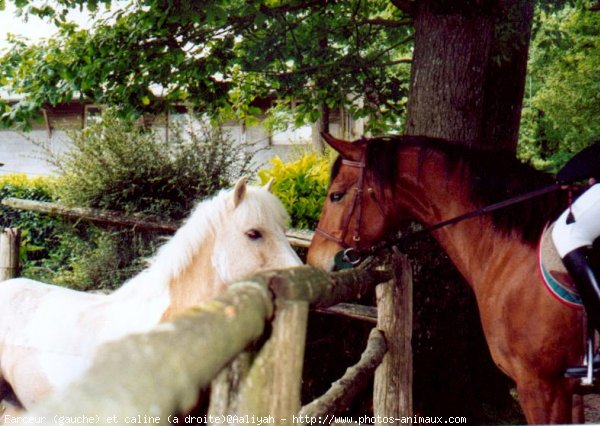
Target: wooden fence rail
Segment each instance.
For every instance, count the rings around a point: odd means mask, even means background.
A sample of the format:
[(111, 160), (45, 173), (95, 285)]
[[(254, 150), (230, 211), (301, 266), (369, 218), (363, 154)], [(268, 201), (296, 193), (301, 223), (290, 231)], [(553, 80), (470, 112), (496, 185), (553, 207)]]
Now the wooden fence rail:
[[(2, 200), (1, 204), (5, 206), (20, 210), (32, 211), (49, 215), (62, 217), (67, 219), (78, 220), (84, 220), (104, 225), (135, 228), (143, 230), (150, 230), (170, 234), (174, 233), (181, 224), (163, 222), (144, 217), (126, 216), (119, 212), (113, 211), (79, 207), (69, 207), (56, 203), (38, 201), (9, 197)], [(290, 230), (287, 234), (290, 241), (293, 245), (300, 247), (308, 247), (312, 238), (313, 233), (311, 231), (297, 230)]]
[[(258, 418), (273, 418), (276, 424), (298, 424), (300, 380), (293, 371), (301, 371), (306, 314), (309, 305), (326, 306), (354, 298), (379, 283), (392, 279), (394, 267), (373, 266), (372, 262), (364, 267), (336, 273), (329, 273), (307, 266), (259, 274), (245, 281), (234, 284), (221, 296), (196, 308), (172, 322), (163, 324), (150, 333), (131, 336), (103, 347), (86, 375), (70, 387), (64, 395), (60, 395), (34, 408), (30, 414), (34, 418), (52, 419), (57, 415), (69, 420), (85, 415), (107, 425), (114, 419), (123, 421), (134, 416), (150, 418), (161, 424), (169, 424), (177, 413), (186, 413), (195, 402), (199, 389), (207, 385), (240, 352), (263, 334), (266, 322), (272, 319), (271, 338), (247, 358), (249, 367), (228, 398), (230, 404), (222, 404), (208, 414), (223, 419), (246, 415)], [(237, 424), (233, 421), (221, 424)]]

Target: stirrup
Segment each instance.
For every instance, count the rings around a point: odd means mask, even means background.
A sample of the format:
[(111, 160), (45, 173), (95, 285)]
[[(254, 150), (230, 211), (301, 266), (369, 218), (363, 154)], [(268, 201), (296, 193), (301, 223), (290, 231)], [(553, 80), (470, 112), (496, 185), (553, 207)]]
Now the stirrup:
[(600, 371), (600, 353), (594, 354), (594, 348), (593, 331), (589, 332), (586, 345), (586, 354), (584, 357), (583, 364), (578, 366), (570, 367), (566, 369), (564, 376), (568, 378), (572, 378), (581, 379), (581, 386), (590, 386), (594, 384), (594, 379)]

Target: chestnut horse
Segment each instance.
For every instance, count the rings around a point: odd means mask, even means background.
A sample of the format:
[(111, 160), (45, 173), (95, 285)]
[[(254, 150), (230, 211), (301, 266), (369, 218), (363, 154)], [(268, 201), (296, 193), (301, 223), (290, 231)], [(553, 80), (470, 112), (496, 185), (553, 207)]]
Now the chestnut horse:
[(100, 345), (134, 333), (142, 333), (223, 291), (228, 284), (246, 275), (267, 269), (282, 268), (301, 265), (301, 261), (291, 247), (284, 232), (288, 216), (281, 202), (266, 188), (247, 187), (245, 179), (241, 179), (233, 190), (223, 191), (216, 196), (199, 204), (185, 223), (168, 242), (162, 246), (148, 267), (109, 295), (80, 292), (23, 278), (0, 282), (0, 391), (9, 384), (22, 405), (27, 408), (53, 393), (63, 390), (87, 369)]
[[(552, 193), (537, 200), (498, 211), (491, 215), (482, 215), (432, 231), (434, 236), (473, 289), (477, 301), (484, 333), (493, 358), (498, 367), (516, 382), (520, 403), (529, 424), (572, 423), (572, 399), (575, 381), (564, 378), (565, 368), (580, 362), (583, 351), (583, 313), (556, 300), (541, 282), (537, 264), (536, 246), (545, 224), (560, 213), (562, 194)], [(330, 185), (318, 227), (308, 253), (308, 263), (330, 270), (334, 267), (334, 256), (343, 248), (366, 250), (397, 231), (401, 221), (408, 218), (416, 219), (426, 227), (528, 191), (527, 184), (536, 189), (554, 182), (551, 177), (535, 171), (506, 154), (476, 152), (438, 140), (416, 136), (364, 139), (351, 143), (325, 135), (326, 141), (340, 154), (333, 167)]]

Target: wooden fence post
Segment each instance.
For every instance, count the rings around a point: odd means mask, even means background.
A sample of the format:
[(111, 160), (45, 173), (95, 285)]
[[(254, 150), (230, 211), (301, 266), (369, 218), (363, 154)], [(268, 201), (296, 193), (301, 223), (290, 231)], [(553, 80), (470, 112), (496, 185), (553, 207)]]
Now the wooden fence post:
[(271, 416), (276, 424), (289, 425), (299, 422), (293, 420), (293, 415), (297, 415), (300, 407), (302, 372), (309, 302), (300, 300), (277, 300), (275, 310), (276, 314), (272, 324), (271, 336), (252, 360), (248, 363), (248, 354), (243, 354), (213, 382), (213, 388), (209, 410), (209, 415), (218, 416), (234, 415), (264, 418)]
[(3, 228), (0, 235), (0, 282), (8, 279), (17, 277), (19, 272), (19, 262), (20, 240), (20, 230), (16, 228)]
[(412, 333), (413, 315), (412, 278), (411, 267), (406, 256), (399, 255), (393, 279), (384, 284), (380, 284), (376, 289), (378, 317), (378, 327), (386, 336), (388, 350), (381, 364), (375, 372), (373, 405), (375, 418), (393, 417), (398, 418), (412, 416), (412, 373), (413, 369), (412, 358)]

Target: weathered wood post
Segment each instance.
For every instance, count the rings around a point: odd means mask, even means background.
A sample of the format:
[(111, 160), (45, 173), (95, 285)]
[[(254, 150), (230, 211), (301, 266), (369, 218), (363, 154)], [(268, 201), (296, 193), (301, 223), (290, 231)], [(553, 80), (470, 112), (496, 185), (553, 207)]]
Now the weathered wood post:
[[(272, 323), (271, 336), (258, 353), (252, 354), (247, 352), (240, 354), (228, 368), (222, 371), (212, 383), (211, 400), (208, 414), (217, 417), (232, 415), (276, 419), (276, 424), (294, 424), (293, 414), (298, 413), (300, 407), (303, 360), (308, 312), (308, 301), (288, 301), (276, 301), (274, 321)], [(224, 424), (233, 425), (239, 423), (235, 421)]]
[(325, 272), (313, 269), (296, 268), (283, 272), (262, 274), (275, 298), (274, 318), (269, 339), (256, 354), (242, 354), (224, 371), (212, 383), (211, 404), (209, 408), (209, 415), (222, 418), (229, 416), (246, 416), (260, 418), (270, 417), (277, 424), (304, 424), (299, 415), (302, 372), (307, 321), (309, 307), (329, 306), (341, 300), (346, 300), (364, 293), (375, 284), (389, 279), (391, 274), (385, 268), (378, 270), (361, 269), (349, 270), (333, 274), (337, 278), (323, 281), (323, 277), (328, 276)]
[(413, 299), (412, 276), (411, 267), (406, 256), (398, 254), (396, 266), (393, 279), (384, 284), (380, 284), (376, 289), (377, 300), (378, 322), (377, 328), (385, 333), (388, 350), (381, 364), (375, 372), (373, 405), (375, 418), (393, 417), (398, 418), (412, 416), (412, 373), (413, 369), (412, 358), (412, 337)]
[(20, 240), (20, 230), (16, 228), (3, 228), (0, 235), (0, 282), (12, 278), (17, 277), (19, 272), (19, 262)]

